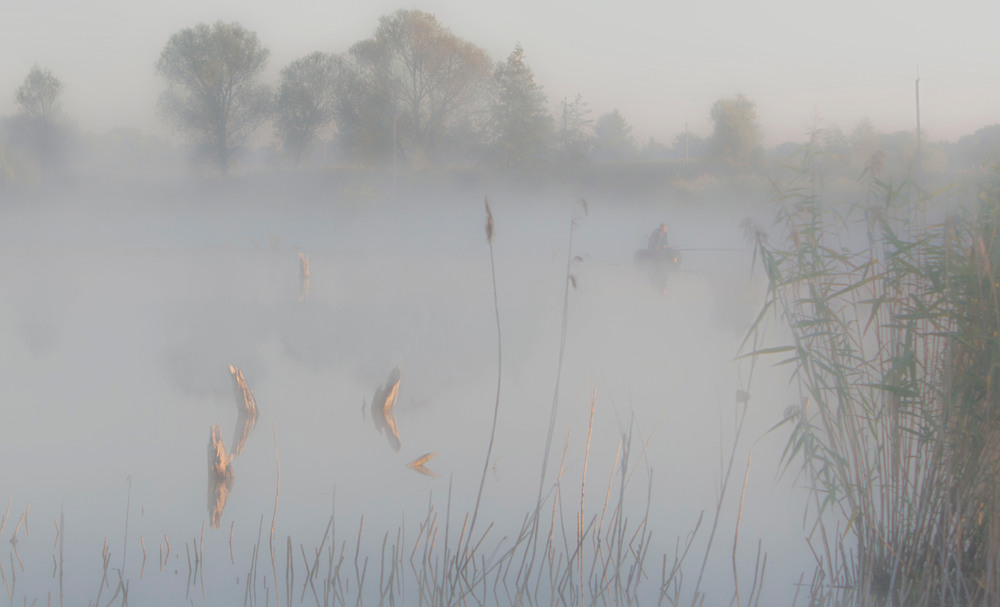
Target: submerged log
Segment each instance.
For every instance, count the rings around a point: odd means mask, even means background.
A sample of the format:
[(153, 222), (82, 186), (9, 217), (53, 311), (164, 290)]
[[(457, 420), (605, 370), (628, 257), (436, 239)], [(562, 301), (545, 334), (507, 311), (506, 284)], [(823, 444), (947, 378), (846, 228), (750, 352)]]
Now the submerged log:
[(208, 448), (208, 486), (207, 501), (211, 527), (219, 528), (223, 511), (233, 484), (233, 474), (231, 460), (222, 441), (220, 425), (216, 424), (211, 427)]
[(389, 443), (393, 450), (398, 452), (401, 446), (399, 431), (392, 409), (396, 402), (401, 374), (397, 366), (389, 375), (386, 383), (375, 392), (371, 405), (371, 415), (376, 427), (380, 432), (384, 432)]
[(232, 444), (234, 448), (229, 456), (234, 457), (241, 454), (247, 440), (255, 426), (259, 413), (252, 391), (248, 387), (241, 371), (233, 365), (228, 365), (233, 381), (234, 394), (238, 413), (238, 417)]

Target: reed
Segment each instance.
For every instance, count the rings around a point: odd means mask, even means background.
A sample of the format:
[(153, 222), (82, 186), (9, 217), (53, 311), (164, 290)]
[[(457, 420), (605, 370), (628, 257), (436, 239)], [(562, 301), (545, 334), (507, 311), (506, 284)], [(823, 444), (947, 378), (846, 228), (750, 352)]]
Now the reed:
[(861, 178), (868, 185), (866, 198), (849, 205), (832, 205), (817, 183), (813, 148), (807, 147), (792, 181), (778, 190), (774, 235), (751, 225), (756, 255), (769, 281), (769, 295), (751, 333), (757, 339), (773, 317), (790, 337), (786, 344), (750, 347), (752, 356), (782, 355), (802, 396), (802, 406), (790, 408), (782, 425), (790, 430), (783, 461), (810, 483), (815, 509), (810, 515), (809, 540), (818, 564), (811, 591), (813, 604), (862, 605), (987, 605), (1000, 601), (1000, 496), (995, 488), (1000, 465), (1000, 432), (995, 430), (1000, 404), (996, 390), (1000, 353), (996, 338), (1000, 329), (1000, 195), (995, 176), (982, 185), (973, 203), (940, 223), (926, 222), (936, 194), (883, 179), (873, 164)]
[(300, 269), (300, 291), (298, 301), (300, 302), (305, 302), (309, 295), (310, 283), (310, 266), (308, 253), (301, 252), (299, 253)]
[[(487, 197), (484, 201), (486, 215), (485, 232), (490, 255), (490, 265), (494, 310), (497, 332), (497, 386), (489, 441), (487, 447), (484, 463), (470, 525), (469, 538), (462, 552), (465, 561), (459, 567), (463, 569), (471, 557), (468, 553), (469, 544), (476, 525), (487, 473), (492, 455), (496, 433), (497, 422), (499, 414), (501, 381), (502, 377), (502, 335), (499, 310), (493, 244), (495, 233), (495, 226), (493, 214)], [(417, 464), (418, 469), (422, 467), (426, 460)]]

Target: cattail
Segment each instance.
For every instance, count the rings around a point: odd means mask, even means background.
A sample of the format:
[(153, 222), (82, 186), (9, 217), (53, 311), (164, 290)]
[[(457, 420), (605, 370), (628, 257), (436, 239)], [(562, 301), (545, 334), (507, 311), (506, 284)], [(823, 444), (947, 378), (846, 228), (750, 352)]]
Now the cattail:
[(487, 220), (485, 228), (488, 241), (491, 245), (494, 235), (494, 222), (490, 207), (488, 200), (488, 196), (485, 199), (485, 205), (487, 217)]

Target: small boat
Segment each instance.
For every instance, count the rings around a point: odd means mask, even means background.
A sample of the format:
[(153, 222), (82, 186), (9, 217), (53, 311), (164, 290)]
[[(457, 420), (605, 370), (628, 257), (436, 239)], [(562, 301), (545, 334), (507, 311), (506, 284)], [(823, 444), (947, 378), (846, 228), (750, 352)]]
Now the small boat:
[(679, 265), (683, 256), (679, 250), (668, 247), (661, 248), (642, 248), (637, 250), (634, 255), (634, 261), (637, 267), (646, 267), (652, 269), (665, 269)]
[(679, 266), (682, 258), (681, 251), (668, 247), (660, 247), (656, 248), (646, 247), (636, 251), (634, 255), (634, 261), (636, 268), (646, 273), (653, 287), (658, 291), (665, 294), (669, 275)]

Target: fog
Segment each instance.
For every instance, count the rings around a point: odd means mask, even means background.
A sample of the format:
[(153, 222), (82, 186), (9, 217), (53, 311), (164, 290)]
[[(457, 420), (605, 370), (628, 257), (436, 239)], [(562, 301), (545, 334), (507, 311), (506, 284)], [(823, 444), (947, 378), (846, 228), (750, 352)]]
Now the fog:
[[(93, 598), (99, 588), (101, 546), (106, 540), (132, 582), (132, 601), (196, 595), (210, 602), (238, 598), (260, 524), (274, 514), (278, 540), (317, 547), (332, 508), (343, 537), (353, 537), (364, 516), (362, 551), (376, 559), (383, 534), (414, 526), (432, 502), (440, 511), (471, 512), (486, 455), (497, 383), (497, 339), (483, 197), (470, 187), (432, 187), (323, 204), (331, 192), (311, 182), (264, 180), (181, 186), (140, 198), (141, 191), (76, 188), (39, 201), (27, 196), (9, 206), (2, 231), (0, 322), (5, 438), (0, 444), (12, 523), (28, 507), (31, 537), (19, 536), (16, 597), (52, 593), (53, 521), (64, 516), (66, 595)], [(782, 440), (763, 436), (789, 403), (785, 376), (759, 369), (750, 386), (749, 365), (734, 358), (764, 293), (760, 276), (750, 275), (750, 254), (738, 224), (743, 216), (763, 213), (762, 200), (723, 200), (699, 207), (592, 194), (583, 205), (570, 189), (495, 188), (489, 199), (495, 221), (494, 257), (502, 343), (502, 374), (496, 442), (486, 478), (481, 513), (496, 540), (513, 533), (534, 503), (553, 393), (559, 379), (558, 407), (547, 484), (560, 472), (569, 491), (579, 491), (585, 453), (589, 453), (587, 511), (599, 512), (624, 434), (633, 433), (628, 508), (640, 518), (650, 488), (653, 569), (714, 505), (733, 434), (738, 390), (751, 390), (751, 413), (738, 444), (735, 477), (750, 463), (738, 555), (751, 567), (758, 540), (769, 553), (768, 595), (785, 602), (804, 567), (800, 495), (776, 474)], [(229, 364), (241, 370), (260, 412), (241, 453), (230, 453), (233, 480), (217, 528), (204, 530), (204, 580), (196, 591), (185, 585), (185, 545), (207, 525), (205, 445), (215, 424), (228, 450), (241, 431)], [(667, 222), (672, 246), (684, 251), (683, 261), (658, 282), (632, 262), (633, 254), (659, 222)], [(731, 543), (741, 480), (732, 479), (708, 573), (720, 601), (731, 581)], [(397, 366), (400, 376), (393, 413), (400, 441), (397, 452), (372, 420), (372, 401)], [(580, 257), (570, 264), (565, 354), (560, 373), (560, 339), (568, 256)], [(438, 453), (425, 467), (436, 476), (418, 474), (405, 465), (429, 451)], [(309, 286), (303, 291), (300, 252), (309, 256)], [(173, 556), (162, 570), (156, 562), (169, 540)], [(586, 445), (591, 401), (595, 415), (589, 452)], [(147, 554), (141, 576), (140, 537)], [(706, 528), (695, 545), (704, 553)]]
[[(833, 188), (848, 191), (875, 160), (891, 176), (938, 184), (975, 174), (992, 153), (993, 130), (953, 145), (941, 145), (994, 122), (1000, 83), (988, 10), (937, 12), (908, 5), (809, 7), (793, 3), (756, 7), (722, 3), (660, 8), (628, 1), (612, 7), (518, 2), (490, 6), (437, 0), (418, 7), (499, 62), (520, 42), (553, 116), (579, 93), (596, 117), (618, 108), (632, 129), (632, 155), (555, 160), (506, 172), (491, 164), (475, 136), (427, 161), (416, 147), (400, 151), (401, 167), (347, 158), (328, 126), (301, 166), (292, 166), (266, 123), (228, 167), (191, 160), (192, 143), (167, 127), (155, 107), (166, 84), (153, 67), (171, 34), (200, 23), (239, 21), (272, 52), (262, 80), (274, 86), (284, 65), (313, 52), (339, 53), (373, 34), (379, 18), (400, 7), (382, 2), (353, 6), (184, 1), (165, 4), (22, 4), (4, 11), (0, 48), (0, 133), (0, 399), (5, 435), (0, 444), (0, 485), (9, 505), (0, 526), (9, 556), (0, 566), (9, 602), (106, 602), (125, 587), (134, 604), (269, 602), (271, 596), (311, 605), (305, 567), (348, 552), (347, 595), (378, 602), (387, 547), (409, 551), (433, 515), (441, 546), (453, 550), (473, 511), (486, 559), (508, 550), (543, 496), (538, 519), (573, 537), (578, 510), (596, 525), (620, 494), (620, 514), (649, 550), (634, 601), (659, 600), (661, 575), (690, 539), (681, 594), (689, 599), (698, 578), (708, 604), (724, 604), (763, 577), (760, 604), (790, 604), (816, 563), (806, 539), (807, 494), (794, 470), (781, 474), (787, 432), (770, 432), (799, 398), (785, 368), (746, 358), (744, 339), (764, 301), (766, 285), (740, 224), (747, 218), (767, 227), (772, 219), (770, 178), (783, 174), (788, 141), (803, 142), (811, 128), (831, 153), (816, 163)], [(13, 93), (35, 63), (50, 68), (63, 84), (52, 147), (21, 148)], [(751, 164), (731, 165), (705, 151), (713, 102), (740, 92), (750, 98), (761, 129)], [(667, 226), (672, 259), (649, 266), (635, 261), (660, 223)], [(676, 155), (641, 157), (637, 150), (653, 136)], [(920, 77), (923, 131), (914, 135), (914, 82)], [(399, 584), (399, 602), (420, 602), (413, 581)], [(870, 129), (847, 141), (843, 134), (868, 117)], [(687, 157), (687, 131), (702, 141), (702, 151)], [(494, 238), (486, 239), (486, 198), (494, 220)], [(550, 587), (525, 602), (557, 600)], [(356, 567), (368, 558), (367, 586)]]

